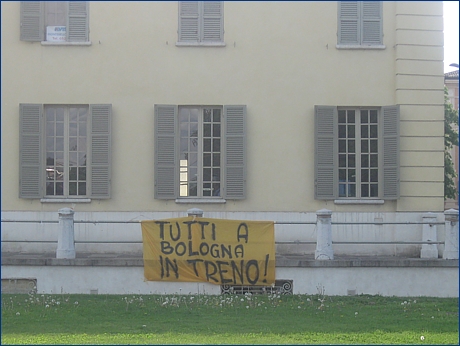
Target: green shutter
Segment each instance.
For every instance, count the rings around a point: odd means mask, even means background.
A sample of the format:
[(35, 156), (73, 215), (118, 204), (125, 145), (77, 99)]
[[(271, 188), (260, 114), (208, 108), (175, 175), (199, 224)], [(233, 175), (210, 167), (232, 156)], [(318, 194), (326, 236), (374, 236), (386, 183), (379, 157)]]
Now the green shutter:
[(360, 31), (359, 18), (359, 6), (358, 2), (354, 1), (347, 2), (339, 1), (338, 4), (338, 23), (339, 21), (338, 30), (338, 44), (359, 44)]
[(40, 1), (21, 1), (20, 8), (20, 40), (25, 41), (44, 41), (44, 3)]
[(43, 108), (41, 104), (20, 104), (20, 147), (19, 160), (20, 164), (19, 171), (19, 198), (42, 198), (42, 179), (43, 175), (41, 163), (42, 163), (42, 150), (41, 133)]
[(196, 1), (179, 1), (179, 42), (195, 42), (199, 41), (199, 3)]
[(383, 180), (383, 199), (390, 200), (399, 198), (399, 150), (399, 126), (400, 110), (399, 106), (387, 106), (382, 108), (382, 113), (383, 117), (382, 124), (383, 154)]
[(203, 1), (203, 19), (202, 23), (203, 41), (212, 42), (221, 42), (223, 39), (223, 2), (219, 1)]
[(89, 41), (88, 18), (88, 1), (69, 1), (67, 4), (67, 20), (66, 41), (71, 42), (85, 42)]
[(367, 45), (377, 45), (382, 44), (382, 2), (378, 1), (366, 1), (362, 3), (362, 44)]
[(223, 197), (227, 199), (246, 199), (246, 105), (229, 105), (224, 106), (225, 136), (225, 151), (224, 184), (225, 184)]
[(177, 184), (178, 176), (176, 179), (176, 139), (177, 117), (178, 107), (175, 105), (154, 105), (155, 146), (154, 155), (154, 198), (159, 199), (175, 199), (177, 195)]
[(100, 199), (107, 199), (111, 197), (111, 126), (112, 108), (111, 104), (92, 104), (90, 108), (91, 125), (90, 142), (91, 157), (90, 162), (91, 190), (90, 192), (91, 198)]
[(337, 180), (337, 108), (333, 106), (315, 106), (315, 189), (315, 199), (331, 200), (336, 198), (338, 185)]

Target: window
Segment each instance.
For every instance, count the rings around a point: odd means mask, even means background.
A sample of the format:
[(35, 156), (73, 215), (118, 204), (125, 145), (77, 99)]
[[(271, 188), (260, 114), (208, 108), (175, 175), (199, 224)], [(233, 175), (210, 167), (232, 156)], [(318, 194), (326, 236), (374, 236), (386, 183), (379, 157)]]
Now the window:
[(315, 199), (352, 199), (356, 200), (389, 199), (397, 199), (399, 195), (399, 106), (341, 108), (330, 106), (315, 106)]
[(70, 199), (93, 198), (99, 199), (110, 198), (110, 149), (111, 105), (58, 105), (20, 104), (20, 198)]
[(20, 26), (20, 39), (24, 41), (47, 41), (59, 43), (70, 42), (89, 42), (88, 13), (88, 2), (84, 1), (53, 2), (25, 1), (21, 1)]
[(223, 45), (223, 2), (219, 1), (179, 1), (179, 27), (178, 31), (179, 35), (177, 45)]
[(338, 46), (383, 46), (382, 31), (382, 2), (378, 1), (340, 1), (338, 4)]
[(245, 176), (246, 172), (245, 161), (245, 126), (246, 106), (193, 106), (155, 105), (155, 198), (162, 199), (176, 199), (181, 202), (199, 199), (203, 201), (222, 201), (226, 199), (245, 199)]

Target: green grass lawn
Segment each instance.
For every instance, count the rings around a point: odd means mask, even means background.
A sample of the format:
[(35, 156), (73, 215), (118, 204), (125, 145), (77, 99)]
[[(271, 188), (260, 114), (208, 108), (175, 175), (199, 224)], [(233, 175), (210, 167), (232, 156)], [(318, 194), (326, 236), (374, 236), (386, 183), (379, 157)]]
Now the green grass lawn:
[(459, 344), (458, 298), (409, 298), (370, 296), (329, 297), (324, 295), (224, 295), (220, 296), (204, 295), (137, 295), (133, 296), (105, 295), (12, 295), (2, 294), (2, 344)]

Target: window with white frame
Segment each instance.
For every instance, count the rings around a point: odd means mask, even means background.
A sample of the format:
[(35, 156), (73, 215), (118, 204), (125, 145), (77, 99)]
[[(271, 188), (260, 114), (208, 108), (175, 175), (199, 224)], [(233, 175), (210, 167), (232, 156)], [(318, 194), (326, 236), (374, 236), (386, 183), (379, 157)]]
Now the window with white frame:
[(359, 46), (364, 47), (383, 46), (382, 13), (383, 6), (381, 1), (338, 1), (338, 46)]
[(397, 199), (399, 195), (399, 106), (371, 107), (349, 107), (343, 108), (332, 106), (315, 106), (315, 199), (337, 199), (354, 200)]
[(20, 104), (20, 169), (19, 194), (21, 198), (68, 199), (94, 198), (99, 199), (110, 198), (111, 160), (111, 105), (106, 104), (88, 105), (60, 105)]
[(197, 201), (223, 201), (227, 199), (245, 199), (246, 174), (245, 157), (245, 128), (246, 106), (199, 106), (155, 105), (155, 199), (174, 199), (178, 202)]
[(178, 39), (177, 45), (223, 45), (223, 1), (179, 1), (179, 16)]
[(46, 132), (45, 136), (46, 166), (46, 187), (45, 196), (62, 196), (67, 198), (78, 196), (87, 196), (87, 148), (88, 106), (45, 106)]
[(56, 44), (69, 42), (80, 43), (85, 43), (89, 42), (89, 31), (88, 22), (89, 2), (85, 1), (22, 1), (20, 12), (20, 39), (23, 41), (36, 41), (58, 43)]
[(220, 197), (221, 175), (221, 129), (222, 107), (179, 107), (179, 114), (180, 138), (180, 190), (179, 197)]

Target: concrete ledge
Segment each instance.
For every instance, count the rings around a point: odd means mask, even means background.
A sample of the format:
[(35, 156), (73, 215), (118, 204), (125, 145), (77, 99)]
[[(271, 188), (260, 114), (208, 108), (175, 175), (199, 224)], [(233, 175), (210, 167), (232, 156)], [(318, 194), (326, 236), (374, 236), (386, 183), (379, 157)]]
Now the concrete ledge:
[[(459, 260), (431, 259), (396, 257), (376, 257), (370, 256), (356, 257), (338, 256), (331, 260), (315, 260), (313, 255), (283, 255), (277, 254), (276, 259), (276, 267), (330, 268), (372, 267), (424, 267), (428, 268), (439, 267), (450, 268), (459, 266)], [(77, 253), (77, 258), (73, 259), (56, 259), (54, 253), (2, 253), (1, 266), (82, 266), (93, 267), (97, 266), (116, 267), (143, 267), (143, 261), (142, 254), (117, 254), (113, 253), (107, 254)]]

